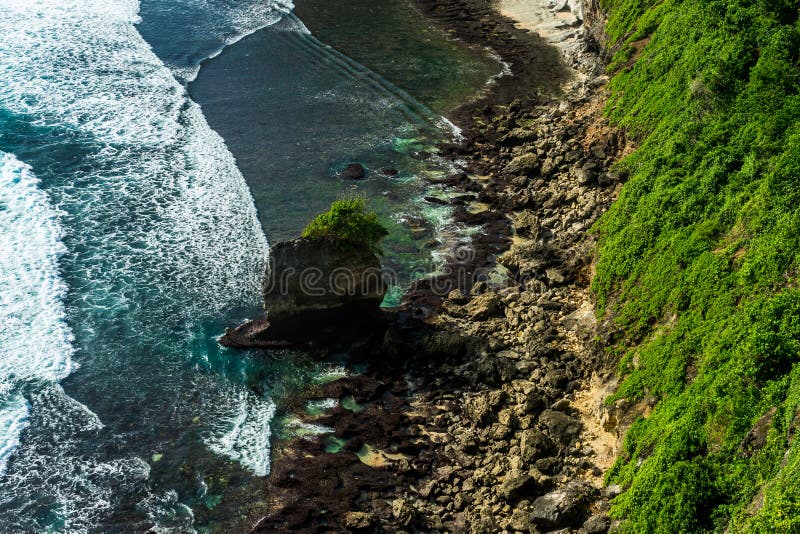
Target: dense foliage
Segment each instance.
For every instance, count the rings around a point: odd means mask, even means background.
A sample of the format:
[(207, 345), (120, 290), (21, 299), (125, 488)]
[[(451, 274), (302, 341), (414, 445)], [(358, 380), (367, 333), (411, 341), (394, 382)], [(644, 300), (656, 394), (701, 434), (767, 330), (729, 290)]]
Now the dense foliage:
[[(625, 492), (613, 502), (613, 515), (623, 519), (623, 532), (698, 532), (707, 531), (800, 532), (800, 440), (793, 439), (800, 421), (800, 296), (797, 263), (800, 258), (800, 34), (798, 0), (602, 0), (609, 17), (607, 31), (615, 51), (608, 116), (638, 140), (639, 148), (620, 165), (630, 175), (618, 201), (597, 226), (601, 239), (594, 289), (602, 312), (613, 318), (618, 328), (615, 340), (623, 380), (616, 396), (653, 405), (652, 414), (635, 422), (626, 436), (623, 453), (607, 478), (610, 483), (621, 483)], [(750, 430), (772, 407), (778, 410), (769, 422), (766, 444), (751, 450), (741, 445)]]
[(302, 238), (334, 241), (344, 248), (365, 246), (380, 254), (379, 241), (388, 234), (385, 227), (380, 223), (376, 214), (367, 211), (365, 198), (356, 197), (333, 202), (329, 211), (319, 215), (308, 225), (302, 234)]

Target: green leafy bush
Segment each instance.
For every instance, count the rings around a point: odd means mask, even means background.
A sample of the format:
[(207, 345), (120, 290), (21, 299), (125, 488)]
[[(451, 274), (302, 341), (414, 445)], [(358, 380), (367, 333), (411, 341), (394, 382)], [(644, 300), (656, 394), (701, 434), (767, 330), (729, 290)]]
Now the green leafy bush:
[(329, 211), (319, 215), (306, 227), (302, 234), (303, 238), (315, 240), (332, 240), (344, 248), (365, 246), (377, 253), (382, 253), (378, 245), (381, 239), (388, 234), (386, 228), (380, 223), (376, 214), (367, 211), (365, 198), (355, 197), (333, 202)]
[[(617, 201), (599, 223), (600, 245), (594, 288), (601, 312), (612, 317), (616, 325), (614, 352), (621, 354), (620, 371), (624, 378), (615, 398), (648, 399), (656, 403), (651, 414), (635, 423), (626, 436), (624, 450), (607, 479), (626, 489), (613, 503), (612, 513), (623, 521), (622, 532), (800, 532), (800, 445), (795, 437), (800, 394), (800, 148), (800, 27), (797, 0), (602, 0), (609, 13), (608, 33), (620, 55), (615, 62), (607, 116), (637, 139), (640, 147), (619, 165), (630, 176)], [(766, 445), (751, 455), (742, 453), (739, 446), (759, 417), (777, 407)], [(635, 62), (629, 61), (629, 44), (644, 39), (648, 42)]]

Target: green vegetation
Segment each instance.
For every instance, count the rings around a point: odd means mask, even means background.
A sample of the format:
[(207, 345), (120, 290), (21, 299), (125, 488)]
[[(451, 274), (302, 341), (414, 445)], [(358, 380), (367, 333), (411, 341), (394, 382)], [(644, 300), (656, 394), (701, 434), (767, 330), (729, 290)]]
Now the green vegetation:
[(329, 211), (319, 215), (306, 227), (302, 234), (303, 238), (315, 240), (331, 240), (346, 248), (368, 247), (376, 253), (382, 253), (377, 243), (389, 233), (384, 226), (380, 223), (376, 214), (367, 211), (365, 198), (356, 197), (334, 201)]
[[(620, 483), (626, 491), (615, 500), (611, 513), (624, 520), (622, 532), (743, 532), (799, 532), (800, 524), (800, 440), (794, 439), (800, 419), (800, 294), (797, 283), (800, 254), (800, 32), (798, 0), (602, 0), (609, 17), (607, 32), (615, 50), (608, 117), (638, 139), (639, 149), (619, 165), (630, 177), (615, 205), (597, 225), (601, 238), (594, 289), (602, 312), (614, 318), (617, 329), (614, 341), (624, 379), (615, 398), (656, 402), (651, 415), (636, 422), (626, 436), (623, 453), (608, 475), (608, 483)], [(764, 447), (748, 452), (739, 446), (757, 420), (775, 406)]]

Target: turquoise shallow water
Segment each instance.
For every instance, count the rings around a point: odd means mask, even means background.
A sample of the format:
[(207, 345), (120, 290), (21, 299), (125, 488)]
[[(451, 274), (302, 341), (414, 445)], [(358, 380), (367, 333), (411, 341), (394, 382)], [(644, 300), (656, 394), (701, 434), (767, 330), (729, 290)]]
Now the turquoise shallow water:
[[(221, 349), (215, 340), (224, 328), (260, 312), (259, 289), (270, 240), (293, 234), (312, 214), (349, 187), (334, 177), (337, 166), (351, 159), (399, 168), (401, 176), (391, 181), (373, 176), (360, 186), (393, 228), (391, 260), (404, 268), (425, 260), (428, 248), (409, 238), (401, 219), (418, 212), (432, 221), (441, 215), (408, 201), (421, 195), (419, 173), (441, 171), (440, 165), (413, 154), (449, 131), (412, 96), (312, 39), (288, 12), (290, 6), (261, 1), (193, 0), (44, 0), (34, 3), (0, 0), (0, 285), (0, 519), (0, 531), (132, 531), (156, 524), (181, 531), (221, 529), (243, 501), (257, 501), (261, 477), (268, 473), (272, 418), (282, 397), (331, 371), (298, 353), (276, 352), (269, 357)], [(204, 108), (191, 99), (186, 85), (198, 74), (199, 63), (227, 46), (226, 53), (206, 64), (211, 82), (189, 86)], [(213, 119), (227, 107), (232, 129)], [(252, 55), (269, 56), (271, 63), (255, 62)], [(216, 88), (219, 101), (202, 89)], [(262, 144), (247, 148), (247, 137)]]

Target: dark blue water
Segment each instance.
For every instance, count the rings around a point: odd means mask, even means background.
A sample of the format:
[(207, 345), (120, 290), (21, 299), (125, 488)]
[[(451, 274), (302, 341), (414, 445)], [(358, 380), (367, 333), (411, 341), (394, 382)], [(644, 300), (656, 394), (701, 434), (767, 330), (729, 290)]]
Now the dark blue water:
[[(424, 196), (437, 194), (424, 186), (423, 178), (428, 175), (443, 175), (453, 171), (449, 163), (431, 158), (436, 143), (454, 135), (453, 127), (399, 87), (318, 41), (291, 15), (275, 24), (247, 37), (204, 66), (190, 88), (191, 97), (202, 105), (207, 120), (226, 140), (253, 195), (262, 227), (271, 240), (297, 237), (307, 223), (339, 197), (353, 194), (365, 196), (391, 233), (382, 245), (386, 252), (384, 263), (398, 273), (398, 286), (406, 285), (416, 272), (429, 272), (432, 267), (431, 248), (448, 239), (446, 224), (449, 209), (422, 200)], [(367, 179), (356, 182), (339, 179), (339, 172), (350, 162), (359, 162), (367, 168)], [(382, 169), (395, 169), (398, 174), (386, 177)]]
[[(390, 260), (402, 266), (425, 261), (429, 248), (408, 238), (408, 216), (426, 218), (432, 226), (446, 215), (408, 200), (422, 196), (421, 173), (447, 172), (439, 163), (421, 160), (418, 153), (450, 131), (428, 109), (398, 87), (319, 43), (288, 12), (289, 6), (260, 1), (222, 1), (44, 0), (36, 2), (0, 1), (0, 301), (0, 531), (130, 531), (158, 525), (184, 531), (244, 527), (258, 505), (261, 478), (268, 473), (272, 417), (280, 397), (338, 370), (289, 352), (260, 355), (223, 350), (215, 341), (224, 328), (260, 312), (259, 289), (270, 240), (290, 235), (350, 185), (335, 178), (337, 167), (352, 159), (362, 161), (374, 171), (382, 165), (398, 167), (401, 175), (391, 180), (373, 174), (358, 190), (368, 195), (393, 229)], [(212, 81), (191, 86), (203, 109), (186, 92), (202, 61), (239, 41), (205, 66)], [(227, 108), (229, 120), (208, 125), (204, 109), (216, 117)], [(258, 58), (245, 70), (249, 53)], [(253, 136), (256, 123), (264, 132)]]

